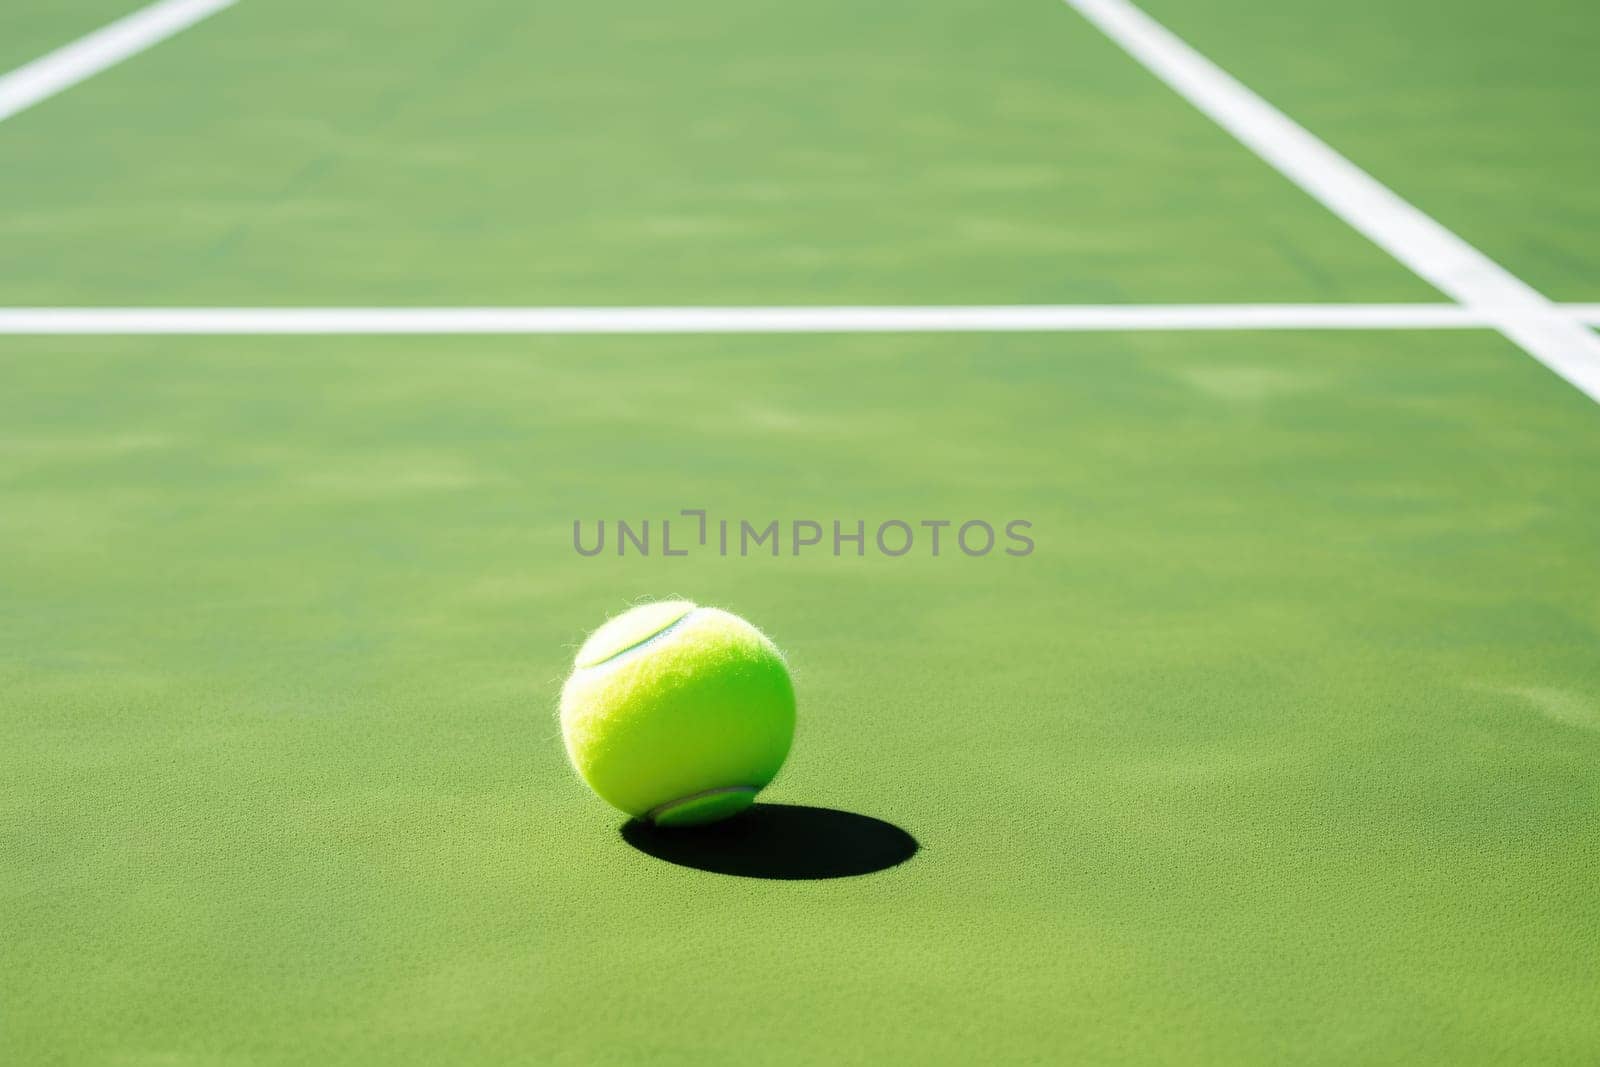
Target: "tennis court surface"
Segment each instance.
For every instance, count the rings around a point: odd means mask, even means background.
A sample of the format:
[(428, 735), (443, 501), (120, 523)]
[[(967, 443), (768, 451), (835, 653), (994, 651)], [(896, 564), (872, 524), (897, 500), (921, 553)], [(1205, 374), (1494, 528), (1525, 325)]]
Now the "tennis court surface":
[[(0, 1061), (12, 1064), (1595, 1063), (1600, 1055), (1600, 13), (1565, 0), (1353, 1), (1008, 0), (612, 3), (19, 0), (0, 13)], [(799, 728), (756, 853), (718, 858), (641, 838), (568, 767), (554, 705), (583, 635), (628, 604), (676, 595), (745, 614), (785, 650), (799, 700)], [(777, 542), (717, 550), (717, 521), (778, 529)], [(971, 522), (998, 532), (992, 551), (954, 539)], [(618, 521), (652, 530), (649, 551), (616, 540)]]

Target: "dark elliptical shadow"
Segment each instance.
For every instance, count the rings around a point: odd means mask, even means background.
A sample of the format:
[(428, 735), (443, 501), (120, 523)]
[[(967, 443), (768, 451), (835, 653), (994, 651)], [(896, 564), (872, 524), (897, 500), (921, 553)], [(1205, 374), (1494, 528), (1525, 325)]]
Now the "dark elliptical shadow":
[(735, 817), (703, 827), (663, 828), (635, 819), (621, 826), (621, 837), (639, 851), (674, 864), (715, 873), (767, 879), (794, 880), (839, 878), (869, 874), (901, 864), (917, 852), (919, 845), (909, 832), (880, 819), (828, 808), (758, 803)]

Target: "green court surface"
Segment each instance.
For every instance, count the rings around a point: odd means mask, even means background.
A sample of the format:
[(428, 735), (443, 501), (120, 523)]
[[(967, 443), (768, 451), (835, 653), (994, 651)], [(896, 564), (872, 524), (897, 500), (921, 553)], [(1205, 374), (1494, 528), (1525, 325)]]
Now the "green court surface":
[(1600, 20), (1588, 6), (1564, 0), (1528, 0), (1516, 4), (1456, 3), (1447, 8), (1420, 0), (1342, 0), (1334, 4), (1294, 0), (1265, 7), (1250, 0), (1153, 0), (1144, 7), (1246, 83), (1552, 299), (1594, 302), (1600, 283), (1600, 198), (1592, 194), (1600, 161), (1600, 122), (1593, 121), (1600, 90), (1594, 57), (1600, 52)]
[(0, 9), (0, 74), (9, 71), (127, 14), (133, 8), (124, 0), (64, 0), (51, 4), (9, 4)]
[[(185, 1067), (214, 1064), (1595, 1063), (1600, 1036), (1600, 408), (1505, 337), (1472, 329), (712, 336), (0, 336), (0, 1063)], [(130, 306), (1443, 302), (1441, 296), (1217, 128), (1064, 5), (1046, 2), (455, 4), (246, 1), (0, 124), (0, 306)], [(1446, 21), (1424, 0), (1331, 5), (1150, 2), (1150, 13), (1551, 299), (1600, 303), (1594, 131), (1576, 122), (1600, 81), (1581, 57), (1600, 20), (1550, 0), (1509, 11), (1473, 0)], [(851, 876), (770, 878), (673, 862), (585, 789), (566, 763), (554, 706), (578, 643), (608, 614), (670, 595), (736, 610), (773, 636), (793, 666), (800, 722), (790, 761), (763, 800), (815, 810), (808, 849), (827, 849), (826, 828), (878, 820), (916, 840), (910, 858)], [(867, 523), (867, 549), (661, 555), (576, 552), (573, 523), (677, 520), (693, 508), (736, 523)], [(916, 550), (890, 559), (869, 532), (889, 521), (1030, 522), (1031, 555)], [(80, 2), (0, 15), (0, 59), (19, 65), (122, 12)], [(791, 874), (841, 873), (779, 836), (761, 844)], [(1470, 74), (1491, 64), (1527, 96), (1499, 97)]]
[(461, 0), (443, 18), (437, 5), (242, 1), (236, 8), (8, 124), (0, 144), (0, 201), (29, 207), (0, 217), (0, 302), (11, 304), (761, 304), (1431, 300), (1431, 291), (1265, 168), (1059, 3), (1017, 2), (1003, 19), (980, 0), (815, 3), (530, 4)]

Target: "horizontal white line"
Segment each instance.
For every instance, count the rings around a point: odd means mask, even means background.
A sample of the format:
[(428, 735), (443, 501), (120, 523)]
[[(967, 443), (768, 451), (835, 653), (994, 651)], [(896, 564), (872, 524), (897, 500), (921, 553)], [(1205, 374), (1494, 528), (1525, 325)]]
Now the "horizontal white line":
[(222, 9), (231, 5), (237, 0), (161, 0), (0, 77), (0, 122), (170, 37)]
[(0, 334), (67, 335), (100, 334), (608, 334), (1034, 332), (1099, 331), (1456, 329), (1493, 327), (1497, 320), (1491, 314), (1452, 304), (1245, 304), (1237, 305), (1100, 305), (713, 307), (201, 308), (110, 308), (104, 307), (0, 308)]

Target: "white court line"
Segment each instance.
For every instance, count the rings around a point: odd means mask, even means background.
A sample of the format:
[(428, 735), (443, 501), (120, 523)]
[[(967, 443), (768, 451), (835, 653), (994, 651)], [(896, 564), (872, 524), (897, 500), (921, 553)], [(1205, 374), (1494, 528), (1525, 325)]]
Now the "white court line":
[[(1462, 304), (1073, 305), (760, 307), (464, 307), (444, 308), (318, 307), (152, 308), (66, 307), (0, 308), (0, 335), (186, 335), (717, 334), (1220, 331), (1283, 330), (1417, 330), (1498, 328), (1498, 316)], [(1600, 326), (1600, 304), (1559, 305), (1573, 320)]]
[(1167, 84), (1302, 189), (1445, 294), (1490, 318), (1501, 333), (1596, 401), (1600, 401), (1600, 338), (1509, 272), (1406, 201), (1233, 78), (1127, 0), (1064, 0)]
[(1579, 321), (1592, 326), (1600, 326), (1600, 304), (1570, 304), (1565, 306), (1566, 311)]
[[(432, 308), (0, 308), (0, 335), (138, 334), (508, 334), (859, 333), (1175, 330), (1354, 330), (1498, 328), (1593, 397), (1600, 399), (1600, 345), (1578, 322), (1600, 326), (1600, 304), (1553, 305), (1320, 142), (1123, 0), (1066, 0), (1291, 179), (1462, 304), (1300, 305), (1098, 305), (908, 307)], [(0, 121), (181, 31), (237, 0), (163, 0), (0, 78)]]
[(619, 334), (1031, 332), (1187, 330), (1336, 330), (1493, 328), (1498, 320), (1472, 308), (1448, 304), (1265, 305), (1170, 305), (729, 307), (185, 308), (0, 308), (0, 334), (63, 335), (108, 334)]
[(161, 0), (0, 77), (0, 122), (31, 107), (168, 38), (224, 8), (232, 5), (237, 0)]

